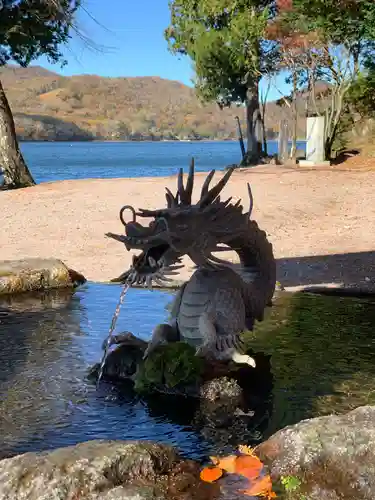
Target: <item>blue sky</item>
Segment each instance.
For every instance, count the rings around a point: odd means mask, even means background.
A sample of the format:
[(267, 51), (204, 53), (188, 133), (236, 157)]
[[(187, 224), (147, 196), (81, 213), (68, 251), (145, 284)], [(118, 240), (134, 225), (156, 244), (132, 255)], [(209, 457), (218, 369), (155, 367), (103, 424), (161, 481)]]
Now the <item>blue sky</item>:
[[(97, 49), (90, 48), (78, 37), (74, 34), (68, 46), (63, 50), (68, 63), (62, 70), (59, 65), (50, 65), (44, 57), (34, 63), (68, 76), (75, 74), (95, 74), (112, 77), (121, 76), (156, 76), (180, 81), (188, 85), (192, 85), (191, 80), (194, 75), (189, 58), (174, 56), (168, 52), (168, 47), (163, 35), (164, 29), (168, 26), (170, 18), (168, 0), (84, 0), (84, 9), (79, 12), (78, 19), (80, 28), (84, 35), (96, 43)], [(269, 97), (274, 100), (280, 96), (276, 89), (272, 88)], [(279, 90), (285, 91), (285, 85), (281, 77), (277, 84)], [(97, 21), (93, 20), (90, 15)]]

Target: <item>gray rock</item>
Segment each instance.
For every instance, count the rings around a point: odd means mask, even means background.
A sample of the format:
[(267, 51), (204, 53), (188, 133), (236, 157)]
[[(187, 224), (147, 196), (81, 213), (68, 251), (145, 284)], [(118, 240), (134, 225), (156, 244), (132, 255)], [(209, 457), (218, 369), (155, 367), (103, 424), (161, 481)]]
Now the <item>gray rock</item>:
[(0, 461), (0, 500), (137, 500), (175, 500), (182, 499), (187, 500), (212, 498), (212, 487), (199, 479), (199, 465), (192, 461), (182, 460), (172, 447), (148, 442), (107, 441), (99, 440), (82, 443), (78, 445), (41, 453), (28, 453)]
[(301, 493), (308, 500), (373, 500), (375, 496), (375, 407), (365, 406), (356, 409), (344, 415), (338, 415), (326, 416), (302, 421), (296, 425), (288, 426), (275, 434), (257, 448), (257, 452), (262, 460), (269, 465), (273, 479), (278, 480), (283, 476), (294, 476), (299, 478), (301, 482)]
[(233, 400), (241, 399), (242, 395), (242, 390), (237, 381), (233, 379), (226, 377), (219, 377), (204, 383), (200, 390), (200, 397), (208, 401), (214, 402), (220, 400), (226, 400), (230, 399)]
[(73, 288), (85, 283), (86, 279), (79, 273), (70, 269), (61, 261), (57, 259), (45, 259), (31, 258), (31, 259), (0, 261), (0, 295), (5, 294), (23, 293), (24, 292), (46, 290), (61, 288)]
[[(109, 348), (107, 353), (103, 371), (103, 378), (120, 381), (127, 380), (133, 380), (139, 365), (142, 361), (143, 356), (148, 344), (147, 342), (134, 336), (131, 332), (126, 331), (112, 336), (109, 340)], [(100, 363), (97, 363), (89, 369), (88, 378), (97, 379), (100, 371)], [(103, 342), (102, 346), (103, 352), (109, 339), (105, 338)]]
[(248, 420), (251, 414), (244, 410), (244, 397), (243, 390), (235, 379), (224, 376), (205, 382), (200, 389), (200, 404), (198, 409), (194, 418), (194, 422), (200, 429), (202, 435), (210, 444), (211, 453), (218, 455), (224, 455), (232, 452), (235, 447), (240, 443), (247, 442), (248, 434)]

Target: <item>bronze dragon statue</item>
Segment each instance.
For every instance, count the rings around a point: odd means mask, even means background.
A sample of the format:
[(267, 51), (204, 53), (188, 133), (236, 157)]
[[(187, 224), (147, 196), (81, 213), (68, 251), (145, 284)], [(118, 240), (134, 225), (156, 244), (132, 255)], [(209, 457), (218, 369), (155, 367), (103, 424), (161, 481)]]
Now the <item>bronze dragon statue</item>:
[[(124, 206), (120, 212), (120, 219), (125, 227), (125, 235), (105, 234), (125, 244), (127, 250), (140, 249), (141, 253), (133, 258), (132, 266), (118, 278), (112, 281), (151, 287), (153, 282), (160, 284), (170, 280), (167, 275), (178, 274), (182, 257), (187, 254), (196, 266), (194, 274), (180, 288), (174, 299), (168, 323), (157, 325), (145, 353), (145, 358), (162, 342), (183, 341), (195, 346), (197, 355), (218, 360), (228, 360), (255, 366), (255, 361), (249, 356), (240, 353), (242, 332), (253, 329), (255, 320), (262, 321), (265, 307), (270, 306), (276, 283), (276, 267), (271, 243), (255, 221), (250, 219), (253, 205), (253, 200), (249, 183), (250, 209), (245, 213), (240, 201), (232, 203), (231, 198), (222, 202), (219, 195), (233, 173), (233, 168), (229, 169), (214, 187), (208, 188), (216, 170), (209, 173), (202, 186), (200, 197), (196, 203), (192, 202), (194, 179), (194, 160), (192, 160), (186, 184), (184, 185), (182, 168), (178, 176), (178, 187), (176, 196), (166, 187), (167, 207), (155, 210), (141, 209), (137, 212), (132, 206)], [(231, 249), (238, 253), (240, 264), (234, 264), (219, 258), (213, 253)], [(133, 221), (125, 222), (123, 215), (128, 208), (133, 216)], [(137, 218), (152, 218), (148, 226), (137, 222)]]

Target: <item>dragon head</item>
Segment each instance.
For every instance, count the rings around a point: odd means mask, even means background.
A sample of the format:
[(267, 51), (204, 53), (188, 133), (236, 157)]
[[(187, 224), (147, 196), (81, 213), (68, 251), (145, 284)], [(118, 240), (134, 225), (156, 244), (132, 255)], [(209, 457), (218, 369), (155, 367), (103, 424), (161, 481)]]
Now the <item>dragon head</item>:
[[(139, 209), (137, 212), (130, 204), (121, 208), (120, 219), (125, 227), (125, 236), (106, 232), (107, 236), (124, 243), (127, 250), (141, 250), (140, 254), (133, 256), (132, 266), (120, 276), (112, 281), (124, 283), (151, 285), (153, 281), (161, 285), (166, 281), (171, 281), (166, 275), (178, 274), (177, 270), (182, 267), (181, 260), (184, 255), (188, 255), (197, 266), (213, 269), (230, 264), (211, 253), (228, 249), (228, 247), (218, 247), (219, 243), (225, 243), (246, 230), (253, 203), (249, 184), (250, 210), (245, 214), (239, 200), (236, 204), (232, 204), (230, 198), (224, 202), (220, 201), (219, 195), (233, 173), (234, 168), (229, 169), (214, 187), (209, 190), (209, 185), (214, 175), (215, 169), (209, 173), (203, 184), (199, 201), (192, 205), (192, 197), (194, 181), (194, 161), (192, 159), (186, 185), (183, 181), (183, 169), (179, 171), (177, 192), (175, 196), (166, 188), (167, 207), (156, 210)], [(132, 220), (126, 222), (123, 215), (127, 209), (132, 213)], [(147, 226), (137, 221), (137, 217), (152, 219)]]

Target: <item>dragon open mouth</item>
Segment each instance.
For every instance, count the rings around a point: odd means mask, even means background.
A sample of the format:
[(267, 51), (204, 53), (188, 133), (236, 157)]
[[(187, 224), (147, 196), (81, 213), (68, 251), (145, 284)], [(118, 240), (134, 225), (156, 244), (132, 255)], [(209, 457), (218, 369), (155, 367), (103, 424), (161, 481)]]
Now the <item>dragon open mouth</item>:
[(153, 246), (133, 257), (133, 263), (130, 269), (120, 277), (121, 281), (131, 284), (145, 285), (146, 286), (151, 287), (153, 281), (162, 286), (166, 286), (164, 283), (174, 281), (166, 276), (170, 275), (174, 275), (178, 274), (178, 269), (182, 268), (181, 262), (180, 258), (173, 259), (173, 264), (168, 264), (170, 261), (168, 257), (172, 250), (168, 244), (165, 243)]
[(174, 275), (178, 274), (178, 269), (182, 268), (181, 259), (172, 249), (169, 244), (162, 242), (156, 242), (151, 246), (149, 238), (135, 238), (124, 236), (115, 235), (112, 233), (107, 233), (108, 236), (124, 243), (128, 250), (134, 248), (144, 249), (141, 253), (133, 256), (133, 261), (131, 267), (117, 278), (110, 281), (115, 282), (119, 282), (134, 285), (141, 285), (151, 287), (153, 282), (157, 283), (161, 286), (165, 286), (166, 282), (174, 281), (166, 276), (170, 275)]
[(154, 273), (159, 271), (165, 267), (165, 260), (163, 257), (166, 255), (170, 248), (168, 244), (161, 244), (152, 247), (141, 253), (140, 255), (136, 256), (133, 262), (133, 266), (136, 271), (141, 274), (147, 274)]

